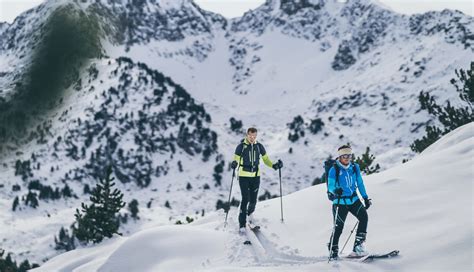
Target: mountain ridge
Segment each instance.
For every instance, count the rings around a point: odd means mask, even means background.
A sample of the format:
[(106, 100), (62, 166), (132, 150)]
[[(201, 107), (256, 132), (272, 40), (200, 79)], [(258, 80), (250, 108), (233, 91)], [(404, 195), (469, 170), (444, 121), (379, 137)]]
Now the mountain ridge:
[[(416, 96), (422, 90), (432, 92), (441, 102), (449, 101), (454, 105), (461, 103), (456, 93), (451, 91), (449, 80), (454, 77), (454, 69), (466, 69), (473, 55), (473, 18), (456, 11), (429, 12), (410, 16), (393, 13), (368, 1), (352, 1), (345, 5), (332, 1), (270, 1), (238, 18), (228, 20), (220, 15), (202, 10), (193, 1), (169, 2), (167, 7), (148, 4), (161, 2), (148, 0), (128, 9), (126, 5), (136, 1), (69, 2), (64, 0), (47, 2), (20, 15), (12, 24), (0, 25), (0, 99), (8, 100), (28, 63), (31, 50), (39, 41), (41, 26), (52, 12), (63, 4), (71, 4), (74, 10), (98, 18), (100, 22), (103, 56), (91, 60), (46, 116), (33, 116), (40, 121), (32, 129), (33, 136), (26, 145), (13, 147), (0, 166), (3, 199), (0, 205), (10, 218), (3, 221), (17, 229), (0, 233), (4, 237), (19, 237), (26, 232), (31, 239), (43, 241), (19, 246), (15, 252), (38, 260), (57, 254), (49, 244), (61, 226), (69, 226), (73, 219), (71, 211), (88, 198), (84, 185), (93, 186), (104, 164), (114, 161), (119, 186), (129, 197), (139, 199), (142, 221), (123, 226), (128, 234), (149, 224), (169, 224), (186, 215), (197, 218), (227, 201), (231, 174), (228, 164), (246, 126), (259, 127), (259, 140), (264, 143), (272, 160), (283, 158), (283, 194), (308, 187), (323, 171), (321, 164), (342, 143), (350, 142), (358, 156), (369, 146), (383, 169), (400, 165), (402, 160), (414, 157), (408, 145), (423, 133), (423, 127), (436, 121), (421, 109)], [(40, 196), (36, 181), (51, 190), (69, 188), (74, 195), (60, 200), (40, 199), (38, 209), (30, 208), (23, 199), (30, 192)], [(259, 195), (263, 199), (279, 194), (278, 177), (273, 170), (265, 168)], [(41, 221), (41, 230), (31, 233), (20, 217)], [(232, 116), (243, 122), (243, 127), (235, 132), (229, 128)], [(15, 197), (21, 198), (20, 210), (10, 211)], [(184, 112), (173, 106), (169, 113), (160, 105), (183, 105)], [(13, 248), (18, 241), (9, 239), (5, 243), (7, 249)], [(138, 94), (148, 99), (126, 100)], [(310, 124), (319, 124), (319, 129), (310, 130)], [(182, 96), (172, 98), (177, 88)], [(289, 139), (289, 134), (298, 136), (294, 142)], [(161, 103), (154, 102), (153, 97), (161, 97)], [(234, 189), (234, 198), (238, 199), (238, 188)]]

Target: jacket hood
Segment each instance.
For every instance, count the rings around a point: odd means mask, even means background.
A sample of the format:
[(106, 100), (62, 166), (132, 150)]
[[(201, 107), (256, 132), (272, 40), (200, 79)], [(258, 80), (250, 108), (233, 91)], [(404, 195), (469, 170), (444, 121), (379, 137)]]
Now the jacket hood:
[[(250, 143), (246, 137), (242, 139), (241, 142), (241, 143), (245, 143), (246, 145), (250, 145)], [(258, 143), (257, 139), (254, 144), (257, 144)]]

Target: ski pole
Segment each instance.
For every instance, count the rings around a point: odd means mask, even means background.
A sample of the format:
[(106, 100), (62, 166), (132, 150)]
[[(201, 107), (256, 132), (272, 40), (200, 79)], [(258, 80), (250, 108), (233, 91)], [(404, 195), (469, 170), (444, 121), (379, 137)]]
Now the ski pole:
[(353, 228), (343, 247), (341, 251), (340, 252), (341, 255), (350, 238), (354, 231), (358, 225), (359, 221), (357, 221), (357, 222)]
[(231, 206), (230, 203), (231, 196), (232, 192), (233, 182), (235, 175), (235, 169), (233, 169), (232, 176), (231, 185), (229, 195), (228, 202), (228, 206), (227, 208), (225, 220), (224, 227), (225, 228), (227, 224), (227, 220), (229, 211)]
[(337, 221), (339, 205), (336, 205), (336, 211), (335, 216), (333, 229), (331, 237), (331, 241), (329, 251), (328, 264), (331, 259), (331, 255), (333, 244), (335, 232)]
[(281, 166), (279, 169), (279, 173), (280, 187), (280, 191), (281, 207), (281, 220), (282, 224), (284, 222), (283, 213), (283, 208), (282, 193), (282, 189), (281, 174)]
[[(337, 224), (338, 213), (339, 205), (337, 205), (336, 206), (336, 211), (333, 223), (333, 229), (331, 237), (329, 252), (328, 263), (330, 262), (331, 258), (331, 253), (333, 245), (334, 237)], [(339, 204), (340, 200), (339, 196), (338, 199), (338, 204)]]

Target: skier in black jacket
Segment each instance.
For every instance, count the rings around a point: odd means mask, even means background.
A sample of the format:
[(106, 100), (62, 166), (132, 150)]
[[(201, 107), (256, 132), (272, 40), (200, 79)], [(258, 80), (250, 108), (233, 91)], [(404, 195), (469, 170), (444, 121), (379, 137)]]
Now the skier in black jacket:
[(253, 216), (252, 214), (255, 210), (260, 182), (260, 170), (259, 165), (261, 157), (265, 165), (274, 169), (277, 170), (283, 167), (281, 159), (274, 163), (270, 160), (263, 145), (256, 140), (257, 136), (257, 128), (252, 127), (247, 130), (246, 138), (242, 140), (240, 144), (236, 147), (234, 155), (234, 160), (231, 165), (233, 169), (239, 167), (238, 176), (242, 197), (239, 216), (239, 232), (245, 232), (246, 218), (248, 214), (249, 218), (249, 223), (254, 223)]

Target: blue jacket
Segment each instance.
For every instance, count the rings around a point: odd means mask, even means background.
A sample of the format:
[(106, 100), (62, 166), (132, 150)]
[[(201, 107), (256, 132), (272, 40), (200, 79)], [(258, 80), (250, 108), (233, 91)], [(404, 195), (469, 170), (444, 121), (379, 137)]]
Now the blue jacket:
[(342, 197), (346, 197), (339, 199), (339, 204), (337, 199), (333, 200), (333, 204), (351, 205), (358, 200), (358, 196), (355, 194), (358, 187), (359, 192), (363, 198), (368, 198), (362, 178), (360, 172), (360, 168), (358, 164), (354, 163), (357, 170), (354, 174), (352, 162), (346, 170), (338, 160), (336, 162), (339, 167), (339, 183), (337, 187), (336, 182), (336, 171), (334, 167), (331, 168), (328, 175), (328, 191), (335, 194), (335, 189), (339, 187), (343, 189)]

